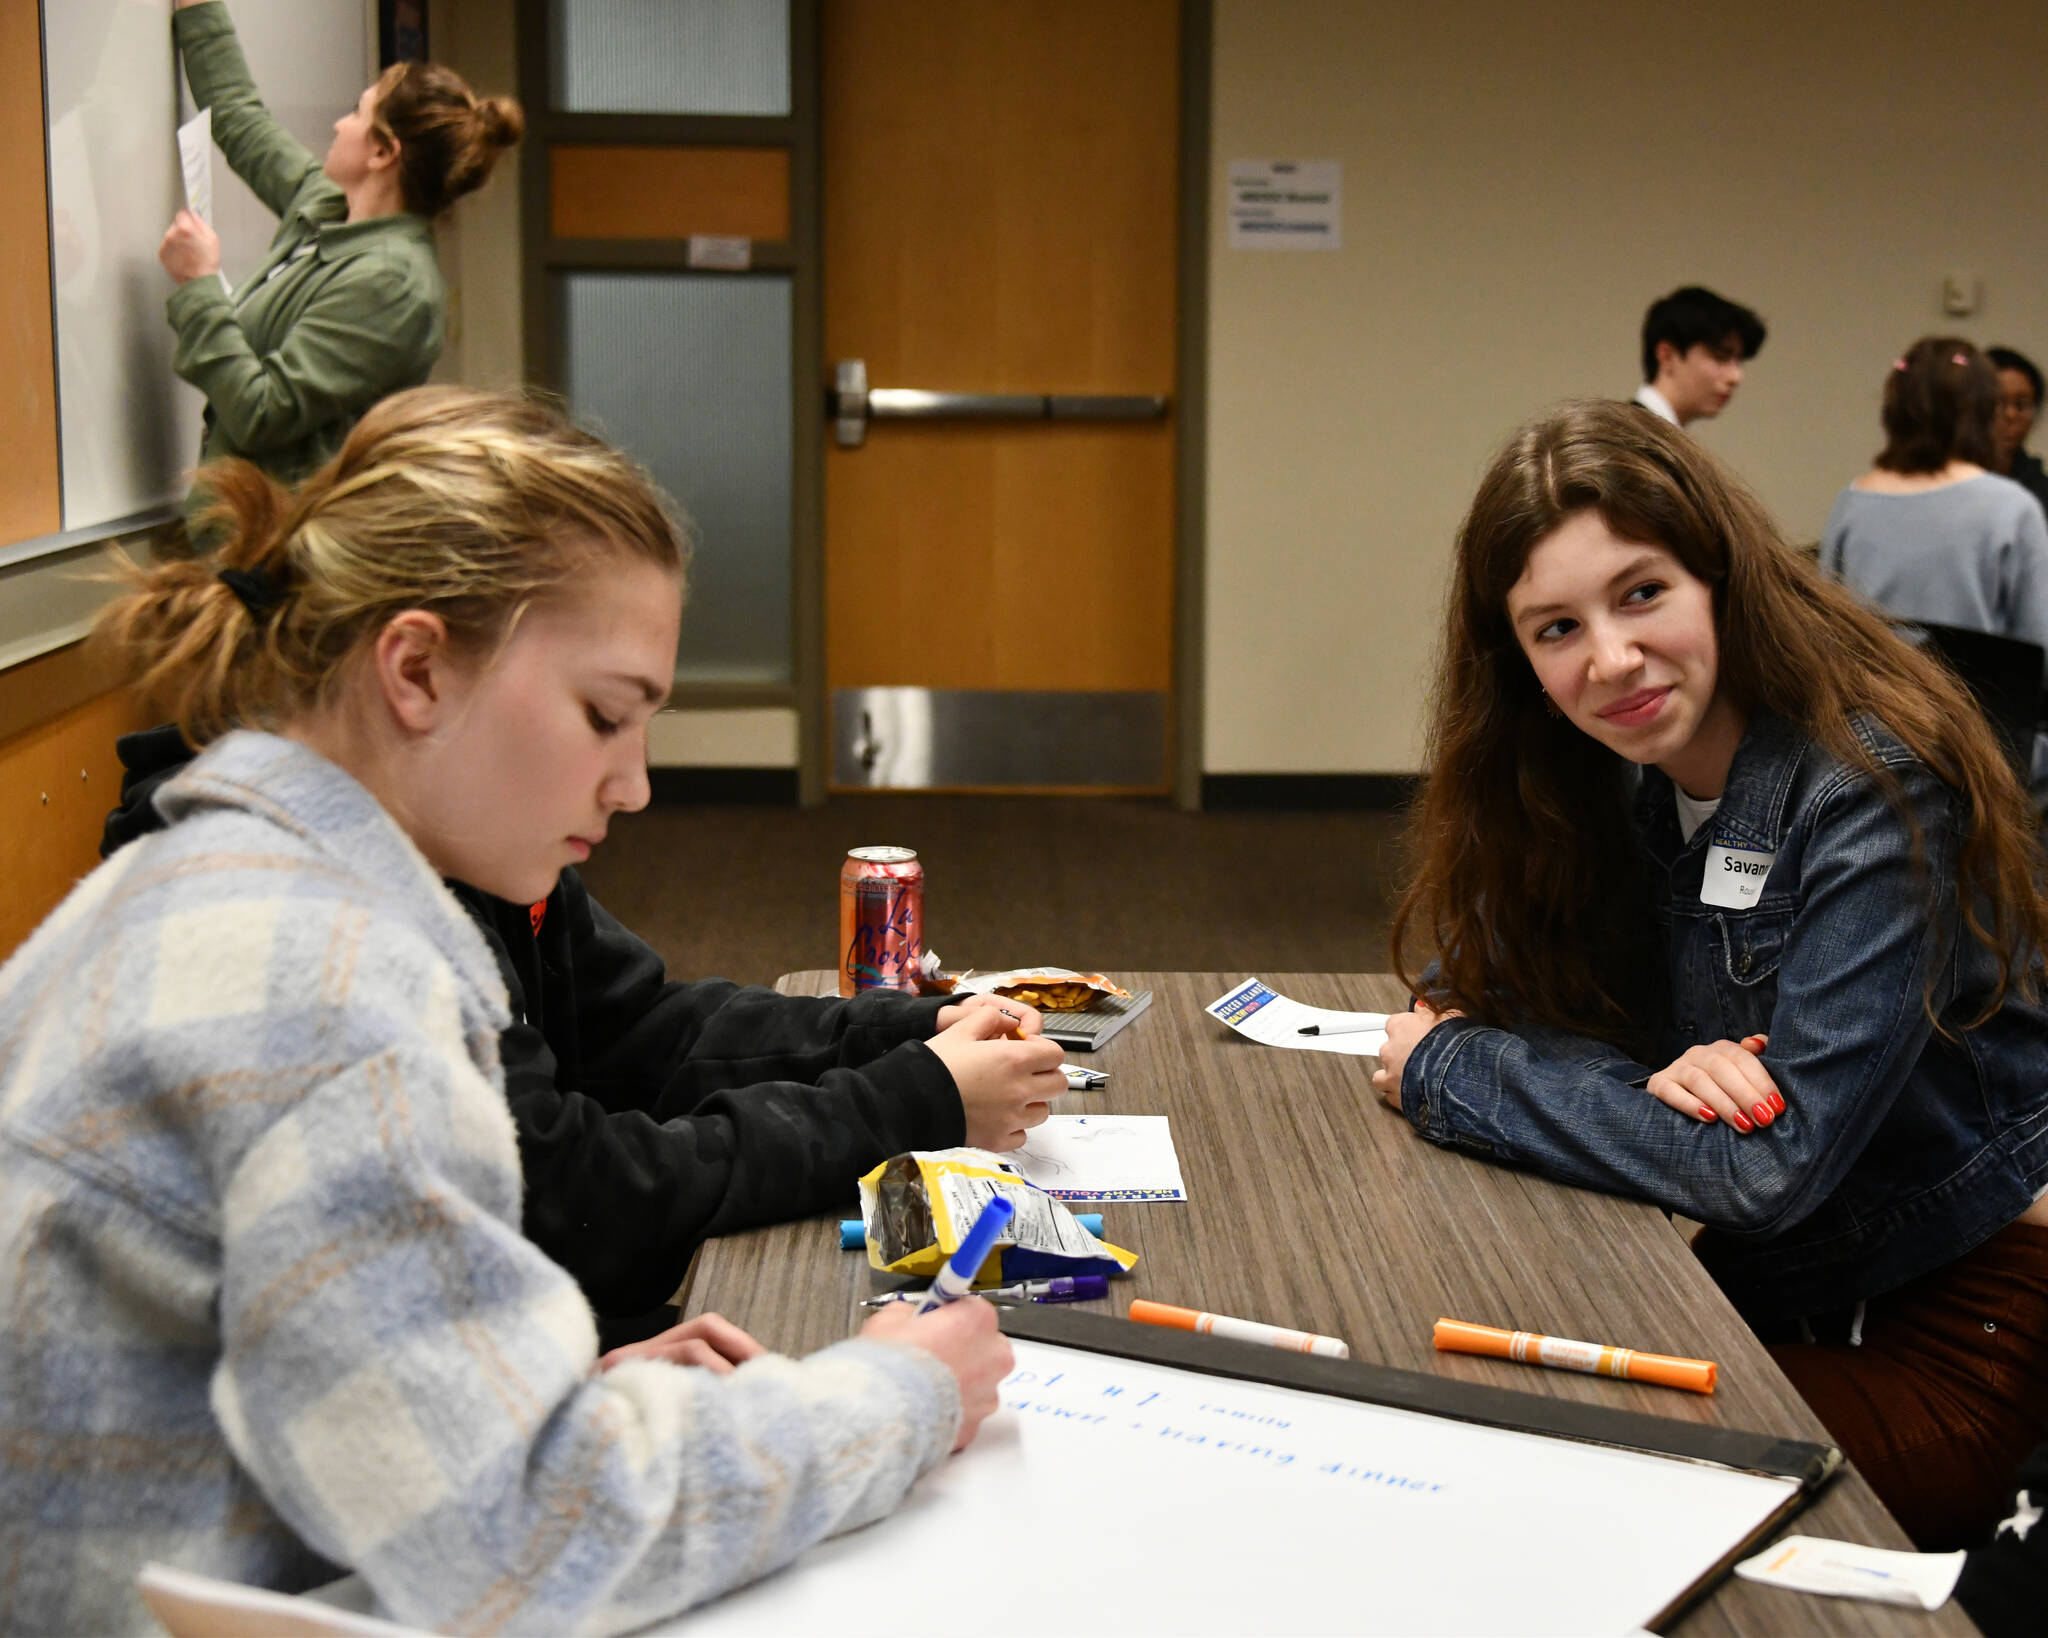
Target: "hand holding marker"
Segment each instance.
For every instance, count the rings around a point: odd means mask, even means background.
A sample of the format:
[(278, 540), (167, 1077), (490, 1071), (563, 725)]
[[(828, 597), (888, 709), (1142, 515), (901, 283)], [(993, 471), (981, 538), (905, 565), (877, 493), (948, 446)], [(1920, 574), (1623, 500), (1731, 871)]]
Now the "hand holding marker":
[(997, 1239), (1015, 1216), (1015, 1204), (1005, 1195), (995, 1195), (985, 1206), (954, 1254), (941, 1269), (916, 1309), (921, 1315), (967, 1294)]

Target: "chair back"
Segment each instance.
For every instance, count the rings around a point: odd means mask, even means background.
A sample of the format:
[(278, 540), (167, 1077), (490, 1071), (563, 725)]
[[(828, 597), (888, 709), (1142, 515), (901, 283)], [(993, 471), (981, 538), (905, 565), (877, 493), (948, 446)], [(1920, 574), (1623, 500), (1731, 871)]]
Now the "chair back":
[(2030, 783), (2035, 735), (2043, 716), (2044, 649), (2039, 645), (2010, 637), (1954, 626), (1915, 622), (1911, 628), (1925, 634), (1926, 644), (1955, 671), (1998, 736), (2024, 787)]

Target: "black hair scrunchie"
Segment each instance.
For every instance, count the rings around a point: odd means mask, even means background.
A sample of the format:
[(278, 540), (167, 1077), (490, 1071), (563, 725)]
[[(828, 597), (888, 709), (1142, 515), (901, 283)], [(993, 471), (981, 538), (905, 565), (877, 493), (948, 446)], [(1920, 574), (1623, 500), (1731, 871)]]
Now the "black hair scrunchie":
[(270, 577), (259, 572), (232, 568), (219, 570), (217, 578), (231, 589), (252, 617), (260, 621), (275, 611), (284, 600), (284, 592)]

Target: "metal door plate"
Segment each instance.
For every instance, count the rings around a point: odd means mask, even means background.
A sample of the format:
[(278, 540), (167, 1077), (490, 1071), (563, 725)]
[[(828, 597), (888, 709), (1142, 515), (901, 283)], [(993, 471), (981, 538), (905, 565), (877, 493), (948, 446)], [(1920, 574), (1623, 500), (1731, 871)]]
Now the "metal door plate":
[(1164, 789), (1167, 785), (1167, 695), (1162, 692), (1101, 692), (958, 690), (888, 687), (836, 690), (833, 697), (833, 784), (843, 788), (905, 789), (1097, 786), (1130, 789)]

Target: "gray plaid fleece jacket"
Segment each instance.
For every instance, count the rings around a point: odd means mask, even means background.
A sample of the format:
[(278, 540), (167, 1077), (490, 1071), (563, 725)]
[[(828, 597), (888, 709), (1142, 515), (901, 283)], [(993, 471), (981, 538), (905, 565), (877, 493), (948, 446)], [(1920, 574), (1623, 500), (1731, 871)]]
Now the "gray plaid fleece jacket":
[(770, 1356), (727, 1376), (639, 1361), (593, 1379), (594, 1323), (574, 1282), (521, 1237), (519, 1161), (496, 1062), (505, 991), (481, 938), (428, 865), (362, 786), (311, 751), (274, 736), (238, 732), (212, 748), (159, 797), (172, 827), (123, 850), (87, 879), (0, 972), (0, 1629), (10, 1633), (155, 1631), (132, 1588), (145, 1559), (290, 1591), (357, 1569), (394, 1620), (458, 1632), (618, 1631), (648, 1622), (775, 1569), (814, 1541), (884, 1515), (952, 1444), (960, 1409), (950, 1373), (918, 1350), (849, 1340), (801, 1362)]

